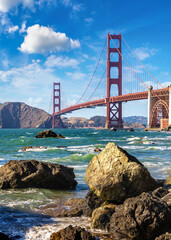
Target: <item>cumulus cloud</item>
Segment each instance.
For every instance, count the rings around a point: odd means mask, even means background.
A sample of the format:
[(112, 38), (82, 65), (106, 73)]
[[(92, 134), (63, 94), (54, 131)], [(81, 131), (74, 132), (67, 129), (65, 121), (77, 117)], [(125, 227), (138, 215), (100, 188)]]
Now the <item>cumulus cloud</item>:
[(7, 12), (16, 7), (20, 4), (24, 5), (22, 6), (25, 7), (29, 7), (29, 8), (33, 7), (34, 1), (35, 0), (0, 0), (0, 11), (5, 12)]
[(158, 52), (158, 50), (154, 48), (150, 49), (147, 47), (139, 47), (141, 48), (136, 48), (134, 51), (135, 55), (141, 60), (144, 60), (154, 55)]
[(79, 48), (80, 44), (79, 40), (71, 40), (73, 39), (67, 37), (65, 33), (62, 33), (53, 31), (53, 29), (49, 27), (41, 26), (38, 24), (32, 26), (27, 29), (27, 34), (25, 37), (24, 41), (19, 49), (22, 52), (31, 54), (34, 53), (39, 53), (43, 54), (47, 52), (65, 51), (71, 48)]
[(22, 33), (26, 32), (26, 22), (25, 20), (22, 24), (22, 26), (19, 32)]
[(64, 68), (65, 67), (69, 67), (76, 68), (79, 64), (78, 60), (71, 58), (71, 59), (67, 57), (57, 57), (54, 55), (50, 55), (52, 56), (48, 57), (46, 62), (45, 63), (46, 66), (51, 68), (56, 67)]

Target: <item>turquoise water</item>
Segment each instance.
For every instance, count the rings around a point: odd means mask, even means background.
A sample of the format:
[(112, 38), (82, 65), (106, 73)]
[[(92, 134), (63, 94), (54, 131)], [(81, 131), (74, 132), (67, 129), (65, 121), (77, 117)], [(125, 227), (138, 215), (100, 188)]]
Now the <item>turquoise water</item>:
[[(54, 219), (38, 214), (32, 213), (32, 211), (37, 211), (40, 207), (56, 201), (58, 199), (64, 199), (72, 197), (82, 197), (86, 194), (88, 187), (84, 180), (84, 175), (89, 162), (95, 154), (93, 149), (96, 147), (104, 148), (108, 142), (114, 142), (121, 147), (125, 149), (132, 155), (136, 157), (147, 167), (154, 178), (164, 179), (171, 174), (171, 132), (145, 132), (142, 130), (138, 130), (131, 132), (123, 130), (119, 130), (115, 132), (111, 132), (105, 129), (63, 129), (61, 130), (55, 129), (55, 133), (60, 133), (67, 138), (63, 139), (57, 139), (53, 138), (41, 139), (33, 138), (40, 129), (0, 129), (0, 167), (10, 160), (15, 160), (34, 159), (42, 161), (62, 164), (68, 166), (73, 167), (78, 185), (76, 191), (58, 191), (42, 189), (7, 190), (0, 190), (0, 230), (10, 235), (14, 239), (49, 239), (49, 234), (55, 230), (72, 222), (79, 223), (83, 222), (83, 227), (88, 219), (74, 219), (70, 220)], [(25, 152), (20, 149), (25, 146), (41, 146), (41, 149), (31, 149)], [(65, 146), (63, 149), (58, 146)], [(9, 229), (9, 223), (11, 227)]]

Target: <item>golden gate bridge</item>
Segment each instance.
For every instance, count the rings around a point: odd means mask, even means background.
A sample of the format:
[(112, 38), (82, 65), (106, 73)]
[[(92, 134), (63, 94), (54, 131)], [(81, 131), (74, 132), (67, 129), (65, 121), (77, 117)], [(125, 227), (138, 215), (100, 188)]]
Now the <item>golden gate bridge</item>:
[[(96, 66), (91, 78), (85, 90), (82, 95), (76, 103), (66, 108), (61, 109), (61, 87), (60, 83), (53, 83), (53, 128), (60, 127), (61, 121), (60, 116), (63, 114), (70, 113), (77, 110), (86, 108), (90, 108), (98, 106), (106, 106), (107, 112), (106, 128), (109, 128), (113, 127), (118, 128), (123, 128), (122, 121), (122, 103), (125, 102), (146, 99), (148, 99), (148, 128), (165, 128), (171, 125), (171, 85), (165, 88), (154, 78), (131, 49), (122, 35), (123, 34), (115, 35), (110, 35), (108, 32), (107, 39), (104, 45)], [(90, 96), (86, 101), (81, 103), (81, 101), (88, 89), (93, 79), (98, 67), (104, 51), (106, 44), (107, 41), (107, 65), (101, 77), (94, 90)], [(105, 75), (106, 73), (106, 97), (104, 98), (94, 100), (90, 100), (96, 91)], [(127, 61), (122, 52), (122, 41), (123, 41), (130, 53), (139, 65), (139, 68), (133, 66)], [(124, 70), (128, 71), (126, 76), (127, 84), (129, 81), (129, 87), (126, 88), (127, 93), (123, 95), (123, 62), (125, 65)], [(112, 91), (113, 86), (117, 86), (117, 93)], [(142, 80), (142, 72), (145, 72), (145, 80)], [(147, 76), (153, 80), (147, 81)]]

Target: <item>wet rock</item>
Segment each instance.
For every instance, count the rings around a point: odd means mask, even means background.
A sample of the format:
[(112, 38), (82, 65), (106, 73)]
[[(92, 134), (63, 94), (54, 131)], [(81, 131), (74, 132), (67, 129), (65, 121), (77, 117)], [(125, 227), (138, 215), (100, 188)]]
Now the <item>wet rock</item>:
[(171, 231), (170, 233), (166, 232), (168, 233), (163, 234), (156, 238), (154, 239), (157, 240), (171, 240)]
[(162, 198), (167, 204), (170, 209), (171, 209), (171, 192), (169, 193), (163, 197)]
[(132, 128), (130, 128), (129, 131), (132, 132), (135, 130)]
[(59, 189), (75, 189), (77, 182), (76, 182), (74, 173), (72, 168), (69, 168), (58, 164), (54, 164), (42, 162), (39, 162), (35, 160), (23, 160), (17, 161), (13, 160), (8, 162), (0, 168), (0, 189), (17, 188), (26, 188), (31, 187), (36, 188)]
[(123, 239), (142, 240), (151, 240), (168, 230), (171, 224), (171, 214), (166, 203), (162, 199), (152, 196), (148, 193), (143, 193), (139, 196), (134, 198), (130, 198), (126, 200), (123, 204), (116, 208), (115, 211), (110, 220), (110, 233), (113, 240)]
[(94, 152), (101, 152), (102, 150), (100, 148), (96, 147), (94, 150)]
[(63, 149), (68, 147), (65, 146), (56, 146), (56, 148), (60, 148)]
[(116, 207), (116, 205), (112, 204), (109, 204), (105, 205), (95, 209), (92, 214), (91, 222), (91, 226), (94, 228), (102, 229), (106, 229), (107, 230), (109, 226), (110, 218), (114, 212)]
[(23, 151), (23, 152), (28, 150), (31, 149), (46, 149), (46, 147), (40, 146), (25, 146), (27, 147), (22, 147), (21, 151)]
[(98, 196), (103, 199), (109, 201), (113, 201), (117, 203), (121, 203), (129, 197), (136, 196), (142, 193), (148, 191), (153, 190), (157, 187), (157, 183), (151, 176), (147, 168), (134, 157), (129, 154), (123, 149), (117, 146), (113, 143), (108, 143), (104, 150), (98, 155), (93, 158), (90, 162), (86, 171), (85, 180), (89, 186), (92, 191)]
[(59, 134), (58, 133), (56, 137), (59, 138), (63, 138), (61, 139), (65, 138), (63, 135)]
[(155, 198), (156, 197), (162, 198), (170, 192), (165, 188), (164, 187), (160, 187), (156, 189), (152, 192), (152, 194)]
[(167, 185), (171, 184), (171, 175), (169, 176), (168, 176), (164, 184)]
[(51, 130), (46, 130), (38, 132), (36, 136), (34, 137), (37, 138), (41, 138), (54, 137), (56, 138), (57, 136), (57, 134)]
[(95, 237), (90, 234), (92, 233), (90, 233), (83, 228), (79, 227), (78, 226), (74, 227), (70, 225), (69, 226), (63, 229), (58, 232), (52, 234), (50, 238), (50, 240), (95, 240)]
[(109, 130), (112, 131), (117, 131), (117, 129), (113, 127)]
[(94, 194), (92, 190), (89, 190), (84, 200), (84, 204), (82, 206), (83, 210), (83, 214), (88, 217), (91, 217), (92, 216), (92, 212), (95, 211), (93, 210), (101, 206), (104, 202), (104, 200), (99, 197), (95, 194)]
[(10, 238), (5, 234), (1, 232), (0, 233), (0, 239), (3, 240), (10, 240)]

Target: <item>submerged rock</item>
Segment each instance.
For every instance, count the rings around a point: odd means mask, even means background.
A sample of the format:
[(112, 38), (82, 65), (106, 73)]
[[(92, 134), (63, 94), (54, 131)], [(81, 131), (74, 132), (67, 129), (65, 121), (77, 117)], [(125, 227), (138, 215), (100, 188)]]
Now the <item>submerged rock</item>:
[(142, 240), (151, 240), (163, 233), (167, 231), (171, 225), (171, 213), (170, 213), (167, 205), (164, 201), (159, 198), (151, 196), (149, 193), (143, 193), (139, 196), (134, 198), (130, 198), (126, 200), (123, 204), (117, 207), (115, 212), (112, 216), (110, 220), (110, 233), (113, 240), (123, 239)]
[(147, 192), (148, 191), (153, 190), (157, 187), (157, 183), (151, 176), (147, 168), (134, 157), (129, 154), (123, 149), (117, 146), (113, 143), (108, 143), (104, 150), (98, 155), (93, 158), (90, 162), (86, 171), (85, 180), (89, 186), (92, 191), (98, 196), (103, 199), (109, 201), (113, 201), (117, 203), (121, 203), (129, 197), (137, 196), (143, 192)]
[(90, 233), (83, 228), (79, 227), (78, 226), (74, 227), (70, 225), (69, 226), (55, 233), (54, 233), (50, 236), (50, 240), (95, 240), (95, 237), (90, 234), (92, 233)]
[(19, 161), (13, 160), (8, 162), (0, 168), (0, 189), (17, 188), (26, 188), (31, 187), (36, 188), (59, 189), (75, 189), (77, 182), (76, 182), (74, 173), (72, 168), (69, 168), (58, 164), (54, 164), (42, 162), (39, 162), (35, 160), (21, 160)]
[(40, 146), (25, 146), (27, 147), (22, 147), (21, 151), (25, 152), (26, 151), (32, 149), (48, 149), (46, 147)]

